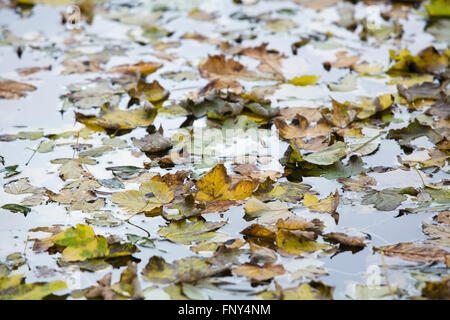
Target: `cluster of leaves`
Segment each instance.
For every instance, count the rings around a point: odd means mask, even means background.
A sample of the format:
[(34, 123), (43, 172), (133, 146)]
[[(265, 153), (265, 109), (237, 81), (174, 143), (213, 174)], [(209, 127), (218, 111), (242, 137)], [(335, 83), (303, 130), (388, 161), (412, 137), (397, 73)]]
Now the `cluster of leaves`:
[[(141, 299), (145, 298), (206, 299), (203, 289), (221, 290), (235, 278), (245, 278), (254, 289), (248, 290), (252, 297), (266, 299), (333, 299), (335, 289), (318, 280), (329, 273), (315, 265), (292, 272), (283, 262), (288, 258), (326, 259), (347, 250), (356, 253), (370, 247), (381, 257), (394, 257), (411, 262), (450, 266), (449, 241), (449, 179), (427, 184), (423, 179), (448, 175), (449, 139), (449, 50), (431, 45), (414, 54), (407, 49), (391, 50), (389, 67), (369, 63), (348, 51), (336, 50), (334, 60), (317, 63), (323, 72), (337, 72), (343, 76), (336, 82), (325, 82), (320, 75), (301, 74), (286, 78), (285, 62), (309, 46), (333, 49), (338, 38), (330, 32), (310, 35), (291, 44), (292, 53), (278, 51), (265, 41), (256, 46), (244, 46), (245, 41), (256, 39), (257, 35), (224, 33), (228, 41), (191, 32), (175, 38), (179, 33), (157, 27), (167, 19), (162, 9), (140, 17), (107, 9), (90, 1), (81, 1), (81, 11), (86, 31), (97, 13), (124, 25), (134, 26), (127, 33), (132, 43), (151, 48), (154, 59), (108, 67), (111, 56), (126, 56), (124, 48), (107, 45), (99, 52), (90, 55), (74, 49), (64, 52), (60, 77), (76, 74), (101, 74), (101, 78), (69, 85), (61, 96), (61, 113), (72, 112), (80, 129), (49, 134), (39, 130), (0, 135), (0, 142), (39, 141), (32, 153), (49, 153), (70, 146), (73, 155), (51, 160), (63, 185), (59, 190), (32, 185), (32, 177), (13, 177), (22, 173), (16, 165), (5, 166), (5, 159), (1, 156), (3, 179), (14, 178), (4, 183), (3, 190), (9, 196), (28, 195), (18, 203), (4, 203), (1, 208), (29, 218), (33, 211), (57, 204), (69, 212), (82, 212), (86, 224), (42, 226), (29, 229), (29, 233), (46, 232), (52, 236), (32, 239), (34, 253), (57, 255), (57, 268), (76, 267), (85, 272), (124, 267), (119, 282), (111, 284), (112, 273), (108, 273), (93, 286), (68, 292), (73, 298), (102, 299)], [(339, 224), (340, 208), (349, 204), (367, 208), (378, 214), (393, 213), (398, 217), (425, 212), (438, 212), (432, 223), (423, 222), (422, 231), (429, 239), (372, 247), (370, 234), (348, 231)], [(396, 5), (381, 14), (381, 26), (374, 28), (368, 18), (355, 19), (355, 5), (349, 2), (296, 0), (295, 5), (320, 11), (330, 4), (336, 8), (340, 18), (335, 27), (355, 31), (368, 46), (379, 47), (385, 40), (402, 45), (403, 19), (412, 11), (410, 4)], [(289, 145), (279, 163), (284, 168), (278, 171), (264, 167), (265, 157), (245, 154), (231, 162), (214, 157), (216, 135), (220, 136), (228, 129), (266, 133), (276, 131), (278, 140)], [(351, 99), (331, 98), (315, 107), (274, 107), (273, 94), (285, 88), (326, 88), (330, 94), (357, 91), (358, 81), (366, 78), (397, 86), (378, 94)], [(27, 260), (20, 254), (15, 253), (7, 257), (8, 264), (0, 264), (0, 299), (41, 299), (68, 287), (61, 281), (26, 284), (23, 274), (9, 275)], [(184, 61), (191, 70), (176, 72), (165, 70), (165, 64), (181, 58), (170, 51), (193, 41), (213, 46), (215, 55), (207, 55), (194, 67), (190, 61)], [(289, 34), (299, 27), (292, 19), (266, 14), (255, 16), (235, 14), (230, 18), (249, 22), (269, 34)], [(187, 248), (195, 254), (173, 260), (152, 254), (145, 266), (133, 254), (152, 249), (167, 241)], [(418, 174), (423, 185), (400, 188), (380, 186), (376, 178), (380, 174), (399, 170)], [(38, 88), (30, 83), (0, 79), (0, 99), (16, 100), (33, 94)], [(381, 144), (387, 141), (394, 143), (402, 150), (397, 165), (372, 167), (364, 162), (374, 155), (381, 156)], [(436, 0), (425, 5), (431, 23), (425, 28), (439, 40), (446, 35), (436, 31), (444, 21), (430, 19), (449, 16), (448, 7)], [(145, 158), (141, 167), (125, 165), (102, 167), (103, 156), (120, 153)], [(448, 277), (438, 281), (428, 281), (420, 292), (426, 298), (448, 298)], [(166, 89), (166, 83), (199, 80), (205, 81), (187, 95), (180, 96)], [(310, 177), (325, 178), (339, 186), (335, 192), (322, 194), (303, 181)], [(213, 24), (218, 15), (193, 8), (186, 18)], [(126, 223), (143, 231), (146, 237), (128, 233), (126, 242), (113, 232)], [(15, 1), (22, 15), (37, 3), (60, 5), (68, 1)], [(54, 72), (51, 67), (20, 68), (16, 73), (22, 77), (41, 72)], [(243, 210), (244, 229), (230, 230), (230, 221), (238, 220), (236, 210)], [(185, 120), (175, 132), (168, 124), (170, 116)], [(198, 123), (206, 125), (199, 147), (195, 128)], [(296, 285), (284, 288), (279, 284), (282, 277), (289, 277)], [(153, 236), (143, 227), (147, 222), (156, 228)], [(2, 44), (21, 41), (10, 36), (2, 39)], [(423, 138), (433, 146), (420, 147), (416, 141)], [(142, 289), (139, 278), (155, 285)], [(296, 14), (296, 10), (287, 9), (276, 14)], [(370, 296), (365, 287), (358, 286), (364, 297)], [(105, 179), (95, 176), (99, 171), (111, 177)], [(139, 214), (143, 224), (130, 222)], [(153, 124), (156, 118), (161, 125), (158, 131)], [(257, 68), (251, 68), (245, 61), (252, 61)], [(104, 228), (114, 235), (103, 236)], [(389, 289), (387, 284), (381, 288), (383, 294)], [(226, 139), (224, 145), (238, 142)], [(329, 217), (335, 224), (329, 230)], [(164, 224), (155, 227), (157, 219)]]

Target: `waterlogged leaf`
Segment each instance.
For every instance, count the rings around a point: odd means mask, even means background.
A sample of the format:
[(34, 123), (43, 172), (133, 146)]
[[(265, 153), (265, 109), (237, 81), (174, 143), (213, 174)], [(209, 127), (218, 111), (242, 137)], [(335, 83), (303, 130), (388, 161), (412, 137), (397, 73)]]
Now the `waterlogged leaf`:
[(346, 68), (350, 67), (360, 60), (358, 59), (361, 59), (357, 56), (352, 56), (348, 55), (348, 52), (344, 51), (340, 51), (336, 53), (336, 61), (335, 61), (330, 65), (336, 68)]
[(163, 258), (156, 256), (152, 256), (142, 272), (145, 280), (156, 283), (192, 283), (202, 279), (211, 277), (223, 271), (222, 269), (214, 267), (204, 258), (188, 257), (175, 261), (172, 263), (167, 263)]
[(66, 180), (73, 179), (77, 179), (84, 175), (88, 173), (83, 169), (84, 160), (80, 159), (68, 159), (67, 161), (63, 162), (62, 166), (60, 166), (59, 170), (61, 179)]
[(171, 141), (163, 136), (160, 132), (157, 132), (147, 135), (140, 139), (137, 139), (133, 137), (131, 138), (134, 145), (138, 147), (141, 151), (150, 154), (163, 152), (171, 149), (173, 145)]
[(277, 79), (277, 77), (261, 74), (247, 70), (247, 68), (243, 65), (237, 61), (233, 60), (232, 58), (226, 59), (224, 55), (215, 55), (213, 56), (208, 56), (207, 60), (199, 65), (198, 68), (201, 76), (209, 80), (213, 80), (219, 78), (226, 80), (233, 80), (237, 79), (248, 80), (273, 80)]
[(365, 241), (366, 237), (362, 237), (350, 236), (344, 233), (337, 232), (334, 232), (323, 235), (324, 239), (331, 242), (336, 242), (341, 244), (341, 245), (353, 247), (364, 247), (366, 246)]
[(95, 213), (92, 218), (86, 218), (85, 220), (87, 224), (103, 227), (114, 227), (123, 224), (123, 221), (117, 218), (113, 215), (109, 213)]
[(77, 121), (84, 124), (89, 128), (95, 131), (105, 131), (116, 132), (120, 130), (131, 130), (137, 127), (147, 126), (152, 123), (156, 115), (156, 110), (152, 107), (145, 107), (129, 110), (121, 110), (116, 106), (112, 106), (107, 103), (102, 106), (99, 117), (92, 115), (85, 115), (81, 113), (75, 112), (75, 117)]
[(258, 67), (261, 72), (273, 74), (279, 78), (284, 79), (281, 69), (281, 59), (287, 58), (286, 56), (278, 53), (272, 49), (271, 51), (267, 50), (268, 43), (263, 43), (257, 47), (252, 47), (246, 48), (240, 51), (239, 54), (247, 56), (251, 58), (261, 60), (261, 62)]
[(320, 165), (330, 165), (334, 163), (343, 157), (345, 157), (347, 153), (347, 145), (343, 142), (339, 141), (329, 147), (308, 155), (303, 156), (303, 159), (308, 162)]
[(128, 92), (131, 98), (139, 99), (143, 94), (147, 99), (147, 100), (154, 104), (162, 102), (168, 98), (169, 92), (162, 87), (156, 80), (151, 83), (147, 83), (143, 81), (138, 81), (135, 87), (132, 87)]
[(148, 248), (155, 248), (155, 245), (153, 240), (147, 237), (142, 237), (137, 235), (131, 234), (127, 234), (127, 239), (129, 242), (134, 244), (140, 246)]
[(333, 296), (334, 287), (327, 286), (321, 282), (312, 281), (309, 283), (303, 283), (298, 286), (293, 288), (283, 289), (276, 283), (276, 291), (265, 291), (257, 295), (266, 300), (331, 300)]
[(230, 120), (227, 122), (225, 121), (223, 128), (230, 129), (240, 129), (245, 130), (250, 123), (255, 127), (253, 122), (264, 123), (271, 118), (278, 114), (278, 108), (271, 108), (270, 101), (262, 100), (255, 101), (254, 97), (247, 95), (238, 95), (232, 92), (213, 91), (198, 99), (188, 99), (182, 102), (181, 106), (192, 113), (197, 118), (206, 115), (211, 119), (225, 120), (245, 113), (249, 117), (240, 116), (236, 118), (236, 122)]
[(169, 72), (161, 74), (162, 77), (165, 78), (173, 80), (179, 82), (187, 80), (198, 80), (198, 75), (196, 72), (188, 71), (180, 72)]
[(395, 190), (389, 189), (385, 189), (380, 191), (372, 190), (366, 193), (363, 197), (361, 204), (368, 205), (373, 204), (378, 210), (385, 211), (391, 211), (396, 209), (401, 203), (407, 199), (407, 197)]
[(97, 180), (101, 185), (110, 189), (124, 189), (125, 187), (125, 185), (119, 180), (115, 178), (110, 178), (112, 179), (99, 179)]
[(274, 123), (278, 130), (280, 137), (286, 139), (290, 139), (308, 137), (313, 136), (315, 137), (320, 136), (324, 136), (330, 133), (331, 127), (324, 118), (321, 118), (315, 125), (311, 125), (307, 119), (303, 115), (297, 114), (294, 118), (289, 125), (282, 119), (278, 118), (274, 119)]
[(241, 231), (241, 234), (251, 237), (263, 238), (267, 238), (273, 240), (275, 239), (276, 235), (277, 229), (271, 226), (266, 227), (259, 224), (253, 224)]
[(337, 189), (336, 191), (333, 195), (332, 192), (328, 197), (320, 200), (312, 194), (308, 193), (305, 194), (303, 200), (303, 205), (309, 209), (313, 211), (322, 212), (334, 213), (336, 210), (338, 206), (339, 202), (339, 193)]
[(35, 86), (28, 84), (11, 80), (3, 80), (1, 81), (0, 82), (0, 99), (18, 99), (26, 96), (28, 92), (33, 91), (37, 89)]
[(255, 191), (253, 196), (262, 201), (273, 200), (279, 200), (289, 202), (296, 203), (301, 200), (305, 192), (310, 192), (311, 186), (304, 184), (297, 183), (291, 182), (281, 182), (274, 186), (272, 185), (272, 181), (266, 179), (265, 182), (261, 183), (257, 190)]
[(165, 204), (170, 202), (173, 198), (174, 194), (165, 183), (156, 181), (148, 181), (140, 185), (139, 191), (135, 190), (126, 191), (114, 193), (111, 198), (111, 201), (118, 204), (122, 207), (126, 207), (128, 211), (138, 213), (142, 212), (146, 213), (150, 213)]
[(330, 248), (330, 246), (326, 244), (320, 243), (309, 239), (302, 235), (297, 235), (293, 232), (281, 229), (277, 233), (276, 238), (277, 250), (281, 255), (286, 256), (301, 256), (321, 250), (325, 250)]
[(375, 248), (376, 251), (382, 251), (384, 255), (391, 257), (397, 257), (407, 261), (419, 262), (423, 262), (427, 263), (432, 262), (444, 262), (446, 255), (448, 255), (447, 251), (431, 245), (418, 244), (410, 242), (403, 242), (394, 245), (390, 245), (382, 247)]
[(373, 178), (365, 174), (361, 174), (354, 178), (338, 178), (337, 181), (343, 184), (343, 190), (345, 191), (349, 190), (354, 191), (363, 191), (368, 189), (372, 186), (376, 185), (377, 181)]
[(257, 218), (258, 222), (265, 224), (270, 224), (274, 223), (280, 219), (284, 219), (294, 215), (288, 209), (288, 205), (280, 201), (277, 201), (265, 203), (259, 200), (254, 198), (250, 198), (247, 202), (244, 208), (246, 215), (243, 217), (248, 221)]
[(16, 270), (19, 267), (25, 264), (27, 260), (23, 254), (19, 252), (15, 252), (15, 253), (10, 254), (6, 257), (6, 261), (8, 265), (12, 270)]
[(9, 278), (5, 277), (0, 277), (0, 300), (40, 300), (53, 293), (66, 289), (67, 287), (66, 283), (61, 281), (56, 281), (44, 283), (33, 283), (29, 284), (25, 283), (25, 278), (23, 278), (23, 274), (18, 274), (10, 277)]
[(13, 180), (9, 182), (4, 185), (4, 191), (8, 193), (16, 195), (20, 194), (35, 193), (40, 191), (41, 189), (37, 187), (33, 186), (29, 183), (29, 178), (20, 178), (22, 179)]
[(188, 245), (193, 242), (197, 242), (202, 240), (213, 239), (221, 234), (214, 231), (221, 228), (227, 222), (208, 222), (203, 219), (199, 218), (195, 218), (191, 221), (185, 220), (172, 222), (166, 227), (162, 227), (158, 232), (158, 234), (173, 242)]
[(233, 268), (233, 273), (239, 276), (246, 276), (249, 280), (258, 281), (265, 281), (284, 274), (286, 273), (282, 265), (276, 264), (270, 262), (266, 262), (262, 267), (248, 263), (244, 264), (237, 268)]
[(222, 164), (218, 164), (209, 172), (199, 180), (198, 180), (196, 184), (199, 189), (196, 195), (196, 199), (209, 201), (214, 200), (243, 200), (249, 197), (257, 186), (257, 182), (253, 180), (244, 179), (233, 182), (232, 177), (228, 176), (225, 166)]
[(98, 157), (102, 156), (103, 154), (108, 152), (114, 150), (111, 146), (101, 146), (99, 147), (90, 149), (79, 153), (79, 156), (84, 158), (91, 157), (95, 158)]

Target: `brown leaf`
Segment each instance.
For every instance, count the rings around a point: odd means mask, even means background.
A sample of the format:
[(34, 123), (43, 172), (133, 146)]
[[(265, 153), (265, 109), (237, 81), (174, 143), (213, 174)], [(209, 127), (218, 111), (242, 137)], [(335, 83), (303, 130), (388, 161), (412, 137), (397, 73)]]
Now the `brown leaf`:
[(354, 64), (359, 61), (360, 58), (357, 56), (348, 56), (346, 51), (340, 51), (336, 53), (336, 61), (331, 63), (331, 67), (332, 66), (336, 68), (346, 68), (350, 67)]
[(37, 89), (35, 86), (28, 84), (10, 80), (2, 80), (4, 81), (0, 81), (0, 99), (17, 99), (23, 97), (25, 97), (27, 93), (25, 92), (30, 91), (34, 91)]
[(333, 242), (337, 242), (343, 245), (357, 247), (362, 247), (366, 246), (365, 241), (365, 237), (355, 237), (349, 236), (343, 233), (328, 233), (323, 236), (325, 240), (327, 240)]
[(377, 251), (382, 251), (386, 255), (390, 257), (397, 257), (407, 261), (422, 262), (428, 263), (431, 262), (445, 262), (445, 257), (448, 253), (444, 250), (431, 245), (417, 244), (410, 242), (404, 242), (393, 245), (389, 245), (384, 247), (377, 248), (373, 248)]
[(223, 89), (231, 90), (232, 91), (238, 94), (242, 92), (243, 91), (243, 87), (242, 86), (239, 82), (232, 80), (224, 80), (220, 78), (216, 78), (208, 83), (208, 84), (199, 91), (199, 96), (204, 96), (214, 90), (219, 91)]
[(278, 130), (280, 136), (284, 139), (292, 139), (296, 138), (324, 136), (330, 133), (331, 127), (324, 118), (323, 118), (314, 125), (310, 125), (308, 120), (304, 117), (299, 114), (297, 114), (289, 126), (284, 120), (278, 118), (274, 119), (274, 123)]
[(281, 60), (287, 57), (277, 52), (268, 52), (267, 47), (268, 43), (263, 43), (257, 47), (252, 47), (246, 48), (240, 51), (239, 54), (247, 56), (254, 59), (261, 60), (261, 62), (258, 67), (259, 70), (265, 73), (270, 73), (275, 75), (283, 80), (285, 79), (280, 69), (281, 67)]
[(130, 74), (134, 74), (138, 73), (144, 77), (154, 72), (158, 69), (162, 67), (162, 63), (152, 62), (145, 62), (141, 60), (137, 63), (132, 65), (126, 64), (115, 67), (107, 72), (108, 73), (117, 73)]
[(43, 67), (36, 67), (22, 68), (16, 69), (17, 73), (22, 76), (26, 76), (40, 71), (48, 71), (52, 69), (50, 64), (49, 66)]
[(237, 268), (233, 269), (234, 274), (242, 276), (246, 276), (249, 280), (262, 281), (269, 280), (277, 276), (282, 275), (286, 273), (282, 265), (277, 265), (270, 262), (266, 262), (261, 268), (257, 265), (246, 263)]
[(226, 59), (224, 55), (216, 55), (212, 56), (208, 56), (207, 60), (198, 66), (199, 71), (202, 77), (209, 80), (213, 80), (219, 78), (226, 80), (233, 80), (237, 79), (250, 80), (272, 80), (275, 78), (273, 76), (269, 76), (258, 74), (254, 72), (248, 70), (245, 66), (231, 58)]
[(240, 233), (247, 236), (263, 238), (275, 239), (276, 235), (276, 228), (274, 228), (269, 226), (265, 227), (259, 224), (253, 224), (246, 228), (242, 231)]
[(276, 224), (277, 229), (295, 230), (305, 230), (312, 229), (316, 227), (316, 223), (310, 222), (305, 219), (304, 218), (295, 216), (296, 217), (290, 217), (284, 220), (280, 218)]
[(88, 298), (101, 298), (105, 300), (113, 300), (114, 293), (111, 287), (111, 282), (112, 272), (111, 272), (107, 274), (102, 278), (103, 279), (97, 281), (98, 285), (99, 286), (92, 287), (85, 293), (85, 297)]

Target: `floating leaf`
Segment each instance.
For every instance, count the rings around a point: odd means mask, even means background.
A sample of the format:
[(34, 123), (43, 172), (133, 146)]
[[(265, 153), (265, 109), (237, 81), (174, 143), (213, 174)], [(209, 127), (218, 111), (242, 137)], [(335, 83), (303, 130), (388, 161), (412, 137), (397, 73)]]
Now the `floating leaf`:
[(313, 195), (309, 193), (305, 193), (303, 200), (303, 205), (309, 209), (313, 211), (322, 212), (334, 213), (336, 210), (338, 206), (339, 202), (339, 193), (337, 189), (333, 196), (332, 192), (327, 198), (325, 198), (320, 200)]
[(227, 222), (207, 222), (202, 219), (194, 219), (193, 222), (184, 220), (180, 221), (176, 221), (172, 222), (166, 227), (161, 228), (158, 232), (158, 234), (164, 237), (173, 242), (187, 245), (192, 243), (207, 239), (211, 239), (216, 237), (220, 234), (214, 231), (224, 226)]
[(208, 201), (213, 200), (243, 200), (249, 197), (257, 186), (257, 182), (251, 180), (243, 179), (233, 183), (232, 178), (227, 174), (226, 169), (223, 164), (218, 164), (208, 173), (199, 180), (198, 180), (196, 184), (199, 189), (196, 195), (196, 200), (204, 200)]

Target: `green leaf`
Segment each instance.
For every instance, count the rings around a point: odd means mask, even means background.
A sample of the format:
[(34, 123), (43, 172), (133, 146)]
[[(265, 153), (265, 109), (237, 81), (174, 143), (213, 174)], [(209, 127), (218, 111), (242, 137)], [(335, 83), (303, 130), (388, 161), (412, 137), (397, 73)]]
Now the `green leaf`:
[(343, 142), (339, 141), (331, 146), (321, 150), (317, 152), (312, 153), (303, 157), (304, 160), (311, 163), (321, 165), (331, 165), (337, 161), (341, 158), (346, 156), (347, 152), (347, 145)]
[(23, 213), (26, 217), (31, 210), (30, 208), (17, 204), (6, 204), (2, 206), (2, 208), (10, 211), (13, 212)]
[(40, 283), (26, 284), (22, 274), (18, 274), (12, 276), (8, 278), (0, 278), (0, 300), (40, 300), (45, 297), (53, 293), (67, 288), (67, 284), (61, 281), (56, 281), (44, 283)]
[(203, 240), (209, 240), (221, 234), (214, 231), (220, 228), (227, 223), (225, 222), (207, 222), (201, 218), (193, 218), (192, 221), (187, 221), (185, 220), (172, 222), (166, 227), (161, 228), (158, 232), (158, 234), (173, 242), (188, 245), (193, 242), (197, 242)]
[(385, 211), (391, 211), (396, 209), (401, 203), (408, 198), (404, 195), (399, 193), (395, 190), (389, 189), (385, 189), (380, 191), (372, 190), (368, 192), (364, 195), (361, 203), (365, 205), (373, 204), (378, 210)]

